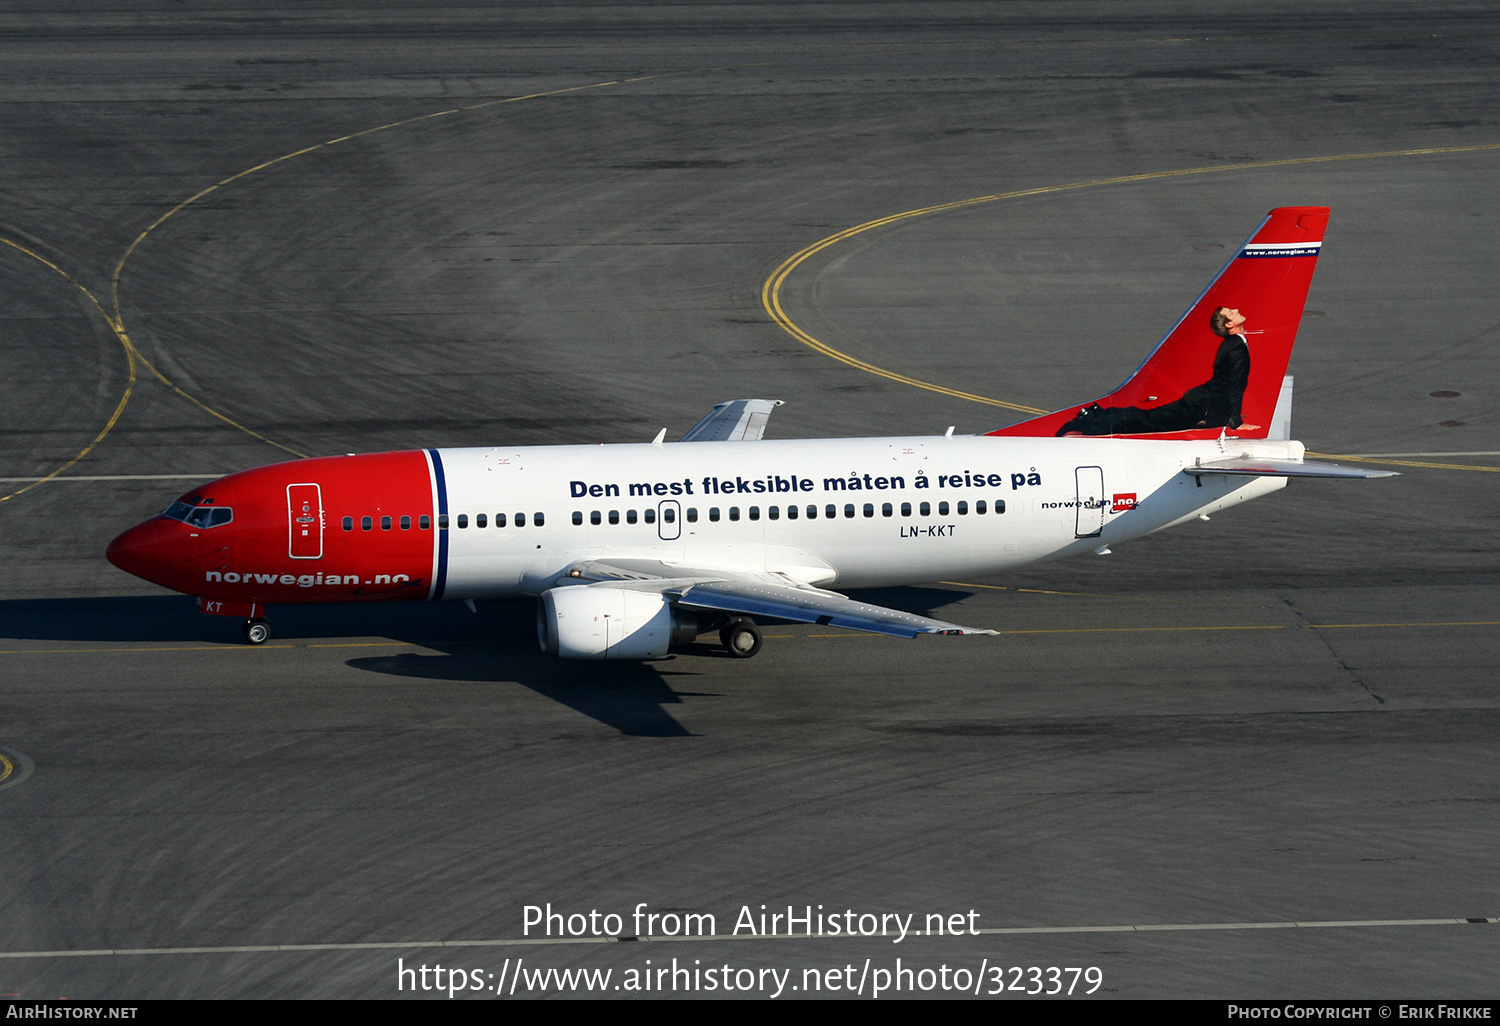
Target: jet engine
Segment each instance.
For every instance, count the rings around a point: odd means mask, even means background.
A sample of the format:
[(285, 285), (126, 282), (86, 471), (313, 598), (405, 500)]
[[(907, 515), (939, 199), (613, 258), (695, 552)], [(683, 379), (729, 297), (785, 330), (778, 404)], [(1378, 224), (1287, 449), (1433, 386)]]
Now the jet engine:
[(537, 615), (538, 639), (543, 652), (564, 658), (645, 660), (665, 656), (670, 647), (688, 644), (701, 632), (697, 613), (674, 608), (670, 600), (660, 593), (623, 588), (612, 585), (580, 585), (555, 588), (540, 594)]

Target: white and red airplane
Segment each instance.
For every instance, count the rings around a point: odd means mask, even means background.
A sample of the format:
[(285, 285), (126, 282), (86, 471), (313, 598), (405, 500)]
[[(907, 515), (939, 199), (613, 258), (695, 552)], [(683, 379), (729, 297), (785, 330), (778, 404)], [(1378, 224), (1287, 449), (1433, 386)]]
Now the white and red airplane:
[(268, 603), (428, 600), (538, 596), (538, 636), (545, 651), (567, 658), (652, 659), (713, 629), (733, 656), (753, 657), (762, 645), (755, 618), (825, 624), (893, 635), (995, 633), (854, 601), (827, 588), (869, 588), (990, 574), (1062, 556), (1095, 551), (1280, 490), (1291, 477), (1367, 478), (1392, 475), (1305, 461), (1303, 444), (1289, 439), (1291, 380), (1285, 373), (1329, 214), (1327, 207), (1274, 209), (1128, 381), (1106, 397), (981, 435), (761, 441), (774, 400), (723, 402), (677, 443), (642, 444), (434, 449), (306, 459), (236, 473), (194, 489), (159, 514), (118, 536), (106, 552), (114, 566), (199, 599), (203, 611), (245, 618), (246, 640), (258, 644), (269, 638)]

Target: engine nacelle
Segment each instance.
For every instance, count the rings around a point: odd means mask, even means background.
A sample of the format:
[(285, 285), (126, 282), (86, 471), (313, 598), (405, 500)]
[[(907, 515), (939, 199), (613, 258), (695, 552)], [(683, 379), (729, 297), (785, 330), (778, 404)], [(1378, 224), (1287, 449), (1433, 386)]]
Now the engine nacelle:
[(690, 643), (700, 632), (697, 614), (674, 608), (666, 595), (611, 586), (582, 585), (559, 587), (543, 592), (537, 605), (538, 640), (543, 651), (563, 658), (644, 660), (664, 657), (672, 646)]

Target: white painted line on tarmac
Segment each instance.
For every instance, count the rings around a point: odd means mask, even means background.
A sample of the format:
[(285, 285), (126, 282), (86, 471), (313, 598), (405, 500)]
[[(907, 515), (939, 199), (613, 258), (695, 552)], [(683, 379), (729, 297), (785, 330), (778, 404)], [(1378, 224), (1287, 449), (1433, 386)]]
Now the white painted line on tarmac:
[(1375, 459), (1406, 458), (1406, 456), (1500, 456), (1500, 452), (1489, 452), (1485, 449), (1485, 452), (1471, 453), (1340, 453), (1347, 459)]
[(126, 475), (62, 476), (47, 478), (25, 477), (12, 477), (0, 478), (0, 483), (33, 483), (45, 480), (51, 482), (141, 481), (162, 480), (212, 480), (226, 475), (222, 473), (204, 474)]
[[(142, 948), (0, 952), (0, 959), (12, 959), (199, 954), (222, 954), (446, 948), (516, 947), (641, 942), (710, 942), (764, 940), (837, 940), (899, 937), (897, 931), (830, 935), (807, 934), (674, 936), (592, 936), (557, 938), (520, 938), (436, 941), (401, 941), (344, 943)], [(1500, 923), (1500, 917), (1170, 924), (1008, 927), (944, 934), (945, 939), (952, 940), (967, 936), (1108, 933), (1132, 933), (1393, 927), (1450, 926)], [(921, 937), (921, 931), (910, 931), (906, 937)]]

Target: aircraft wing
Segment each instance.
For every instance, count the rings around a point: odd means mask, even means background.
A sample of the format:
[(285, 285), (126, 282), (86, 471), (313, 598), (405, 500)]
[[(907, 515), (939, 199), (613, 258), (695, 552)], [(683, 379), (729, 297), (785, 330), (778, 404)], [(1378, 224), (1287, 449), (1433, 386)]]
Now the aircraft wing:
[(1334, 464), (1309, 461), (1280, 460), (1251, 457), (1237, 457), (1184, 468), (1184, 472), (1192, 476), (1217, 475), (1364, 479), (1400, 476), (1395, 472), (1347, 467)]
[(847, 628), (909, 638), (925, 633), (950, 635), (973, 634), (996, 635), (998, 631), (968, 627), (857, 601), (836, 593), (816, 589), (733, 581), (693, 584), (679, 592), (678, 604), (685, 607), (715, 610)]
[(838, 593), (802, 585), (778, 574), (694, 567), (649, 560), (588, 560), (572, 565), (564, 576), (591, 581), (616, 581), (669, 594), (680, 607), (725, 612), (847, 628), (869, 632), (911, 638), (919, 634), (962, 635), (966, 634), (997, 635), (998, 631), (965, 626), (858, 601)]
[(782, 400), (756, 399), (739, 399), (719, 403), (696, 425), (681, 438), (681, 442), (758, 440), (762, 438), (769, 417), (774, 408), (783, 404)]

